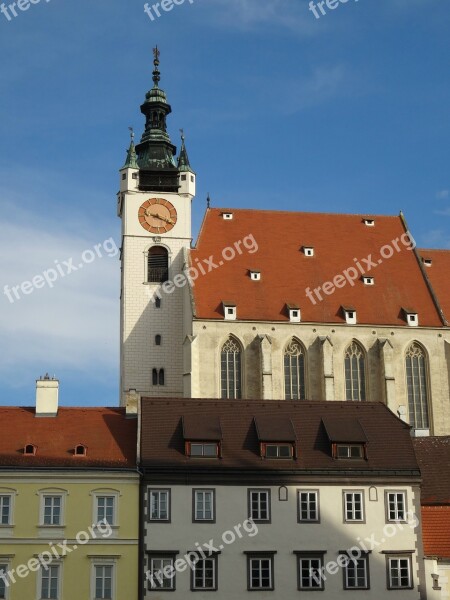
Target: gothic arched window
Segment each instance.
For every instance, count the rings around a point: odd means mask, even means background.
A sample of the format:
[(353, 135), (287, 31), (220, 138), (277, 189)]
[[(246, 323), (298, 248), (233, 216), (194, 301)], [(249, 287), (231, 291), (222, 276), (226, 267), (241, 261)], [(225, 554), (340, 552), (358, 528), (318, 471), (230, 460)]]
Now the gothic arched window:
[(242, 356), (240, 344), (236, 339), (230, 336), (221, 349), (221, 397), (229, 399), (241, 399), (241, 364)]
[(412, 427), (419, 429), (429, 429), (428, 400), (427, 377), (427, 364), (425, 352), (422, 347), (414, 341), (408, 349), (406, 355), (406, 374), (408, 401), (409, 417), (409, 422)]
[(290, 400), (302, 400), (306, 399), (305, 386), (305, 350), (301, 343), (293, 338), (286, 347), (284, 353), (284, 368), (285, 390), (285, 399)]
[(154, 283), (165, 283), (168, 279), (168, 264), (169, 262), (167, 249), (161, 246), (152, 246), (148, 252), (148, 266), (147, 281)]
[(361, 401), (366, 400), (365, 358), (364, 349), (356, 342), (352, 342), (345, 352), (345, 376), (346, 400)]

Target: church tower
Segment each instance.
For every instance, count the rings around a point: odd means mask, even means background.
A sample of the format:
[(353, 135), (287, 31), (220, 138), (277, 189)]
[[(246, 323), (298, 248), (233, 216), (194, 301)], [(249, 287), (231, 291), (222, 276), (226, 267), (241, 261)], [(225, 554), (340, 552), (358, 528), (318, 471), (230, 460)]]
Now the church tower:
[(121, 404), (125, 404), (125, 395), (132, 389), (143, 395), (158, 397), (181, 397), (183, 393), (183, 342), (191, 327), (191, 323), (185, 315), (189, 294), (187, 279), (183, 275), (191, 242), (191, 203), (195, 195), (196, 175), (191, 168), (182, 131), (180, 154), (176, 160), (176, 150), (167, 131), (166, 120), (171, 111), (165, 92), (160, 88), (159, 49), (154, 49), (153, 87), (147, 94), (141, 110), (145, 117), (145, 130), (139, 143), (135, 147), (133, 131), (125, 164), (120, 171), (120, 191), (118, 195), (118, 215), (122, 221), (121, 288), (121, 356)]

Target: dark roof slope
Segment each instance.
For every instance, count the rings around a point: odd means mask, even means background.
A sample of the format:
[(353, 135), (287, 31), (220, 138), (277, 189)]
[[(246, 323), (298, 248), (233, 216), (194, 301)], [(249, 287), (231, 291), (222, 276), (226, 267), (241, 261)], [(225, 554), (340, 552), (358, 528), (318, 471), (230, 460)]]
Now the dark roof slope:
[[(410, 436), (410, 428), (381, 403), (266, 401), (234, 401), (211, 399), (160, 399), (144, 398), (141, 405), (142, 416), (141, 459), (144, 467), (155, 468), (184, 469), (188, 468), (223, 471), (229, 469), (260, 471), (267, 470), (274, 471), (325, 470), (329, 471), (354, 470), (419, 471)], [(220, 419), (222, 434), (222, 459), (193, 459), (185, 456), (182, 420), (187, 416), (191, 418), (201, 414), (203, 418)], [(290, 419), (297, 438), (297, 460), (261, 460), (258, 450), (259, 443), (255, 420), (267, 421), (270, 417), (275, 423), (281, 419)], [(323, 417), (341, 424), (356, 418), (363, 428), (368, 441), (368, 460), (333, 460), (330, 450), (330, 442), (322, 422)], [(395, 453), (391, 450), (395, 439)]]
[[(59, 408), (57, 417), (35, 417), (35, 408), (21, 407), (0, 407), (1, 434), (0, 439), (0, 467), (35, 468), (72, 468), (76, 469), (91, 468), (136, 468), (137, 420), (126, 418), (125, 409), (119, 408)], [(80, 444), (87, 447), (87, 456), (78, 456), (74, 454), (75, 447)], [(37, 450), (34, 456), (24, 455), (24, 446), (31, 444), (36, 446)]]
[(442, 437), (431, 437), (415, 438), (413, 441), (416, 455), (423, 479), (421, 497), (421, 503), (424, 505), (450, 505), (450, 436), (444, 436)]
[[(411, 306), (418, 313), (420, 325), (441, 327), (442, 322), (415, 255), (400, 240), (406, 241), (404, 224), (401, 217), (383, 216), (370, 217), (376, 222), (373, 227), (365, 226), (363, 215), (327, 214), (237, 209), (209, 209), (206, 213), (196, 247), (191, 252), (191, 264), (213, 257), (213, 261), (218, 267), (198, 277), (193, 288), (195, 316), (202, 319), (223, 319), (222, 300), (228, 299), (237, 305), (237, 318), (244, 320), (289, 321), (286, 304), (299, 305), (303, 322), (345, 323), (341, 306), (351, 306), (356, 309), (358, 323), (400, 326), (407, 326), (402, 308)], [(375, 285), (364, 285), (361, 273), (356, 270), (355, 282), (342, 284), (342, 272), (355, 268), (355, 258), (366, 271), (369, 267), (363, 260), (369, 258), (374, 265), (366, 274), (375, 277)], [(306, 295), (307, 288), (315, 289), (339, 275), (338, 287), (332, 293), (327, 286), (328, 296), (322, 292), (322, 302), (315, 298), (315, 305)], [(300, 250), (304, 246), (314, 247), (314, 257), (308, 257)], [(249, 271), (260, 271), (262, 279), (255, 281), (249, 277)], [(233, 212), (233, 220), (223, 220), (223, 212)]]

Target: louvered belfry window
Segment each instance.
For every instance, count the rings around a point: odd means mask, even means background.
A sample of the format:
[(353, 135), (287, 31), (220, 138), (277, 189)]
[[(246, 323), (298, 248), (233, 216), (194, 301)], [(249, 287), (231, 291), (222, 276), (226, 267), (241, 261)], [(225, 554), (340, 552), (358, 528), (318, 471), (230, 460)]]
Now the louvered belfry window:
[(417, 429), (429, 429), (428, 400), (427, 367), (425, 353), (423, 349), (418, 343), (414, 342), (408, 349), (406, 356), (406, 373), (408, 400), (409, 418), (409, 422), (411, 426)]
[(361, 401), (366, 400), (365, 360), (365, 354), (359, 343), (353, 342), (347, 349), (345, 355), (345, 375), (346, 399), (352, 401)]
[(165, 283), (168, 279), (168, 251), (164, 247), (158, 246), (152, 246), (148, 252), (148, 276), (147, 278), (148, 282), (157, 283)]
[(221, 352), (221, 394), (222, 398), (233, 399), (237, 399), (241, 398), (241, 349), (239, 343), (232, 337), (230, 337), (223, 346)]
[(285, 399), (290, 400), (303, 400), (306, 398), (305, 389), (305, 352), (303, 346), (297, 340), (292, 339), (285, 349), (284, 354), (284, 367), (285, 389)]

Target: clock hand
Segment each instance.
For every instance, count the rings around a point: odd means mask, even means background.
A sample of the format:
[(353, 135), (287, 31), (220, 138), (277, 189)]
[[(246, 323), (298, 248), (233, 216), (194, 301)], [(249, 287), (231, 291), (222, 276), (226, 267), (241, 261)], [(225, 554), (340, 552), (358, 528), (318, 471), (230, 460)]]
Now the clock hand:
[(170, 224), (172, 224), (174, 223), (173, 220), (167, 218), (157, 214), (158, 213), (150, 213), (150, 217), (151, 216), (155, 218), (159, 218), (158, 219)]

